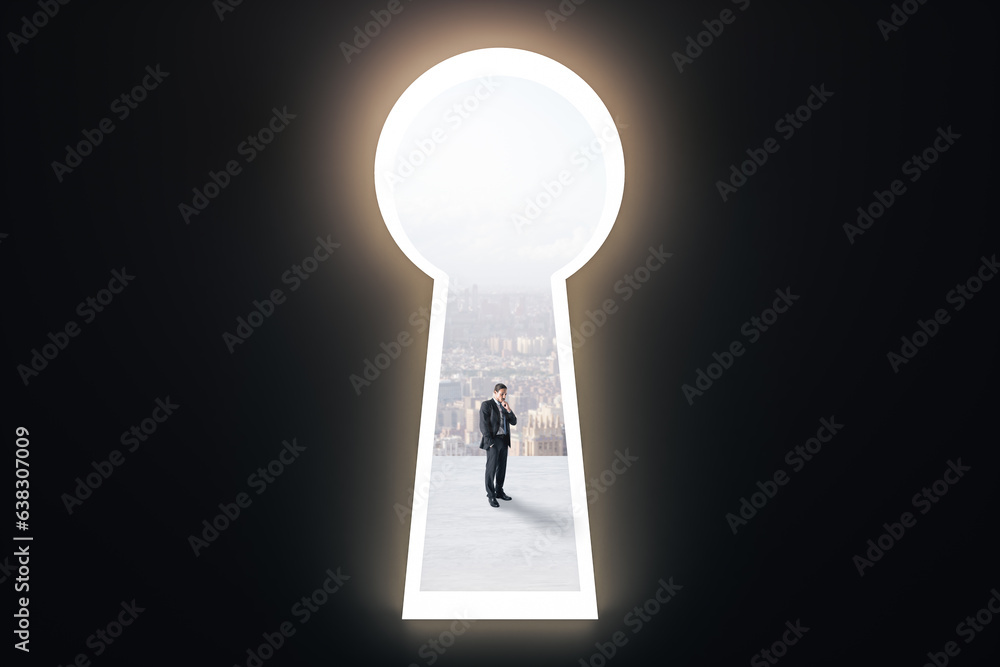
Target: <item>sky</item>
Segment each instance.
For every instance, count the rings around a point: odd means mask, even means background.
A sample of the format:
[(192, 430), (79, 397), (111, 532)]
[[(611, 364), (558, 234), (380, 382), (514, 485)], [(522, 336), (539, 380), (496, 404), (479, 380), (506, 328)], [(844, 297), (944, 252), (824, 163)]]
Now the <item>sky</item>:
[(548, 87), (522, 78), (492, 77), (489, 81), (473, 80), (458, 84), (425, 107), (412, 121), (397, 155), (394, 195), (403, 229), (425, 257), (461, 283), (489, 286), (545, 287), (552, 273), (577, 255), (596, 228), (606, 193), (603, 142), (569, 101)]

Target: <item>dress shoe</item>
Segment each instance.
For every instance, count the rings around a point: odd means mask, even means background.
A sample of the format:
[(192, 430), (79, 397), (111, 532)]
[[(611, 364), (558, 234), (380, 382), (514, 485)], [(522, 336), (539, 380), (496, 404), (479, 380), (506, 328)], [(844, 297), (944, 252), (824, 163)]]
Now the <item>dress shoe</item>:
[(501, 499), (506, 501), (510, 501), (511, 497), (502, 492), (497, 492), (497, 497)]
[(499, 507), (499, 504), (495, 498), (488, 498), (489, 504), (493, 507)]

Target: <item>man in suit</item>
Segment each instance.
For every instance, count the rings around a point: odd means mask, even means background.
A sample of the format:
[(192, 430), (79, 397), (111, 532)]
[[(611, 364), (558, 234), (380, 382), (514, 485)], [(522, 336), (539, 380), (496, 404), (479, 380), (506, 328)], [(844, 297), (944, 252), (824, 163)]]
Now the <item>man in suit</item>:
[(486, 491), (489, 503), (493, 507), (500, 507), (497, 498), (509, 501), (511, 497), (505, 494), (503, 490), (508, 452), (510, 445), (510, 426), (517, 424), (516, 417), (506, 401), (507, 389), (506, 385), (499, 383), (494, 387), (493, 398), (482, 402), (480, 412), (480, 428), (482, 435), (480, 448), (486, 450), (487, 456), (485, 479)]

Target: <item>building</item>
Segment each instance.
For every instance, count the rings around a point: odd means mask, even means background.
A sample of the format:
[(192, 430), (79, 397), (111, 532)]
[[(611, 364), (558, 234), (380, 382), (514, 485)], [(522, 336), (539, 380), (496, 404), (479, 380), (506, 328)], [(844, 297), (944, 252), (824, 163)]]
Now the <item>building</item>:
[(529, 410), (526, 417), (519, 419), (517, 426), (512, 432), (512, 440), (511, 455), (520, 456), (567, 456), (564, 423), (562, 417), (561, 410), (557, 410), (550, 406), (546, 405), (537, 410)]
[(456, 380), (442, 380), (439, 384), (439, 390), (438, 399), (439, 403), (448, 403), (462, 398), (462, 392), (463, 388), (462, 383)]

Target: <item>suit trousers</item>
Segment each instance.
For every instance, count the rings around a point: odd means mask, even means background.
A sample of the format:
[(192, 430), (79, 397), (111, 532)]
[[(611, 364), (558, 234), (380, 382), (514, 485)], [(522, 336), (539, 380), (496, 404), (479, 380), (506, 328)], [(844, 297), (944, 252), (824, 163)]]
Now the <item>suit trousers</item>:
[(502, 494), (505, 477), (508, 452), (510, 445), (510, 435), (506, 434), (501, 438), (497, 438), (498, 442), (486, 450), (487, 456), (485, 476), (486, 491), (488, 498), (494, 499), (498, 493)]

